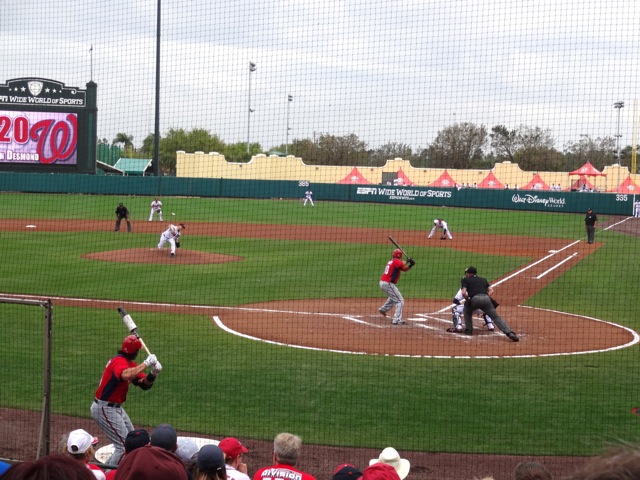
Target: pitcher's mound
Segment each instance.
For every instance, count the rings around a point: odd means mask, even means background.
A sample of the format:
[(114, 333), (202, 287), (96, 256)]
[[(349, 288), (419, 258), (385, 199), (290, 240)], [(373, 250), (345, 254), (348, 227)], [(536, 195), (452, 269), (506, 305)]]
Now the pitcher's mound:
[(165, 264), (172, 264), (191, 265), (224, 263), (243, 260), (243, 257), (181, 249), (178, 249), (175, 257), (171, 257), (169, 249), (164, 249), (160, 252), (155, 248), (139, 248), (137, 249), (130, 249), (106, 251), (82, 255), (82, 258), (101, 261), (132, 263)]

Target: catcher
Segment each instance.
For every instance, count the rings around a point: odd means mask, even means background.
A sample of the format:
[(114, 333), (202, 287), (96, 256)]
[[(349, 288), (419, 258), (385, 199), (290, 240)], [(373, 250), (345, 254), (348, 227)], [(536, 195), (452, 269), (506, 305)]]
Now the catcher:
[(132, 231), (132, 227), (131, 227), (129, 210), (127, 208), (123, 203), (119, 203), (115, 211), (117, 218), (115, 225), (115, 230), (117, 233), (120, 229), (120, 224), (123, 219), (126, 220), (127, 225), (127, 229), (129, 233)]
[(186, 225), (182, 223), (176, 226), (172, 224), (161, 235), (160, 240), (157, 246), (158, 251), (161, 251), (165, 243), (169, 242), (171, 249), (171, 257), (175, 257), (177, 247), (180, 248), (180, 239), (182, 231), (186, 229)]
[[(453, 303), (452, 308), (452, 316), (453, 328), (447, 328), (447, 332), (460, 333), (464, 330), (462, 323), (462, 318), (465, 299), (462, 294), (462, 290), (460, 288), (452, 300)], [(480, 316), (484, 321), (486, 326), (489, 331), (494, 331), (495, 327), (491, 318), (480, 309), (476, 309), (473, 313)], [(492, 298), (491, 299), (495, 309), (500, 304)]]

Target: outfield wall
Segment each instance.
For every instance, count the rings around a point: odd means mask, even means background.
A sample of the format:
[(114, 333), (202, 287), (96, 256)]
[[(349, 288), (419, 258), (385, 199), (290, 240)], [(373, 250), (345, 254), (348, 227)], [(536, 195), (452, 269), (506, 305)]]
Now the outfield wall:
[[(559, 192), (543, 191), (438, 188), (432, 187), (400, 187), (377, 185), (314, 184), (313, 189), (315, 201), (340, 201), (406, 204), (494, 209), (549, 211), (568, 213), (585, 212), (590, 206), (598, 214), (633, 215), (634, 195), (610, 193)], [(7, 192), (90, 194), (113, 195), (220, 197), (231, 198), (257, 198), (300, 199), (309, 187), (307, 182), (275, 180), (249, 180), (197, 178), (108, 176), (61, 174), (17, 173), (0, 172), (0, 191)]]

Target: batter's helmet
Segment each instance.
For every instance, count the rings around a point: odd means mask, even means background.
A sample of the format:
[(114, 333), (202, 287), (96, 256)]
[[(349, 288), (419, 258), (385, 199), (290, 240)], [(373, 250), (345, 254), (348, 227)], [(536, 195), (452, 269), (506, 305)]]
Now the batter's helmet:
[(393, 258), (402, 258), (403, 254), (402, 250), (398, 249), (395, 249), (393, 252)]
[(123, 341), (121, 349), (123, 353), (131, 354), (136, 352), (142, 348), (142, 344), (140, 340), (134, 335), (128, 335)]

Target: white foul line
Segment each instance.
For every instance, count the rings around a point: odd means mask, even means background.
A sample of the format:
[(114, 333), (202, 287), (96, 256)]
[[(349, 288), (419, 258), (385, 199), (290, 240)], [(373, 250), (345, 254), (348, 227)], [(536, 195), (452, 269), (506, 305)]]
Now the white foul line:
[(571, 259), (577, 255), (579, 254), (576, 252), (571, 255), (558, 263), (538, 276), (533, 278), (537, 279), (536, 280), (541, 278), (543, 277), (563, 264)]

